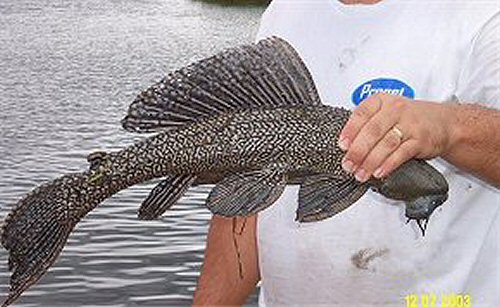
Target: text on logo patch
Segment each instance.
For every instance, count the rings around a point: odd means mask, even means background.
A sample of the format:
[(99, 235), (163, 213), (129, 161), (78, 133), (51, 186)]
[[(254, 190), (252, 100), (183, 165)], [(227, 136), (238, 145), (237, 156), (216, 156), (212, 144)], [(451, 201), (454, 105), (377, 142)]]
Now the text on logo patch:
[(396, 79), (382, 78), (378, 78), (366, 82), (362, 84), (353, 92), (352, 97), (352, 102), (357, 105), (364, 100), (369, 97), (375, 94), (380, 93), (386, 93), (388, 94), (402, 96), (413, 99), (415, 96), (414, 90), (410, 86), (405, 83), (401, 81)]

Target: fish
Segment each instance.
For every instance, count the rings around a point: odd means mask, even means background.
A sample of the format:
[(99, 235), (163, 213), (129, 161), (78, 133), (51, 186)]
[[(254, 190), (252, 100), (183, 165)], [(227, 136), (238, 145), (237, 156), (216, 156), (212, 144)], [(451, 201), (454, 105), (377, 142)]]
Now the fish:
[(216, 184), (207, 197), (206, 205), (213, 214), (229, 217), (254, 215), (272, 205), (281, 195), (287, 184), (300, 184), (296, 219), (300, 222), (314, 222), (335, 216), (352, 205), (371, 188), (385, 197), (405, 202), (407, 219), (416, 219), (423, 232), (433, 211), (447, 200), (448, 183), (440, 172), (423, 160), (409, 160), (387, 177), (361, 183), (342, 169), (341, 162), (344, 152), (337, 146), (339, 134), (351, 114), (351, 110), (322, 104), (310, 73), (295, 49), (281, 37), (271, 37), (252, 44), (236, 46), (169, 73), (166, 77), (139, 94), (131, 104), (121, 124), (127, 131), (141, 133), (156, 133), (121, 150), (113, 152), (97, 151), (86, 156), (90, 166), (84, 171), (64, 175), (37, 187), (20, 199), (4, 220), (0, 243), (9, 252), (8, 267), (11, 273), (9, 294), (2, 306), (10, 305), (29, 287), (41, 278), (58, 257), (75, 225), (103, 201), (123, 189), (158, 178), (163, 179), (148, 195), (138, 210), (138, 218), (146, 220), (156, 219), (177, 203), (189, 187), (204, 184)]

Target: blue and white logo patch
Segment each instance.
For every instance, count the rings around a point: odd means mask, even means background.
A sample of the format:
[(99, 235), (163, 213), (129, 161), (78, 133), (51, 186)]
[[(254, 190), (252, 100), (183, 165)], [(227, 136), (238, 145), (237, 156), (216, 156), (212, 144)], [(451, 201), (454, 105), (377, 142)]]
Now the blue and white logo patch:
[(365, 99), (375, 94), (380, 93), (385, 93), (393, 95), (397, 95), (402, 96), (413, 99), (415, 96), (415, 92), (410, 86), (405, 83), (401, 81), (396, 79), (382, 78), (378, 78), (366, 82), (362, 84), (353, 92), (352, 97), (352, 101), (356, 106)]

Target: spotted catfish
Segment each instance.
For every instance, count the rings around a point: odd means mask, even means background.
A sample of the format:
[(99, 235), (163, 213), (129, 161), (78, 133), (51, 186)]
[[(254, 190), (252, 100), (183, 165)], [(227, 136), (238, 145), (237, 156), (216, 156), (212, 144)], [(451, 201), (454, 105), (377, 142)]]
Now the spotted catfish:
[(164, 178), (144, 201), (138, 213), (141, 219), (155, 219), (174, 204), (191, 185), (216, 183), (207, 200), (207, 206), (215, 214), (231, 217), (255, 214), (271, 205), (281, 194), (288, 183), (301, 184), (298, 198), (297, 219), (302, 222), (321, 220), (335, 215), (352, 205), (371, 187), (386, 197), (406, 201), (406, 214), (409, 219), (427, 220), (433, 211), (447, 199), (448, 186), (442, 175), (424, 161), (410, 160), (385, 179), (359, 183), (341, 168), (343, 153), (337, 145), (338, 135), (351, 114), (349, 110), (322, 105), (309, 72), (294, 49), (282, 39), (274, 37), (255, 44), (242, 46), (227, 50), (171, 73), (162, 80), (140, 94), (131, 105), (121, 124), (126, 130), (138, 132), (157, 132), (157, 134), (117, 152), (95, 152), (88, 156), (90, 166), (88, 170), (63, 176), (36, 188), (20, 200), (4, 222), (1, 243), (9, 252), (9, 267), (12, 272), (10, 293), (4, 305), (12, 303), (23, 291), (38, 280), (55, 261), (75, 225), (102, 201), (125, 188), (157, 178)]

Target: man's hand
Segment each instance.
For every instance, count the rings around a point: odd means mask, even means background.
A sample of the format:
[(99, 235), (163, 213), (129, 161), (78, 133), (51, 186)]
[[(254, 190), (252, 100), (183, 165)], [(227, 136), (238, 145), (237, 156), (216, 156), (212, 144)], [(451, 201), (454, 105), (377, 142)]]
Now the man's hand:
[(346, 151), (342, 165), (346, 171), (353, 173), (358, 181), (365, 182), (372, 176), (376, 178), (385, 177), (403, 163), (412, 158), (430, 159), (439, 156), (458, 167), (475, 174), (490, 182), (496, 187), (500, 187), (500, 134), (500, 111), (469, 104), (443, 104), (417, 100), (413, 101), (403, 97), (384, 94), (377, 94), (365, 100), (353, 113), (339, 136), (339, 146)]
[(347, 151), (342, 164), (346, 171), (353, 172), (358, 181), (365, 182), (372, 176), (379, 178), (386, 176), (406, 161), (414, 157), (419, 158), (432, 158), (441, 155), (447, 151), (453, 135), (448, 123), (450, 119), (440, 104), (421, 101), (412, 101), (404, 97), (379, 94), (367, 98), (353, 113), (339, 137), (339, 144), (341, 148)]

